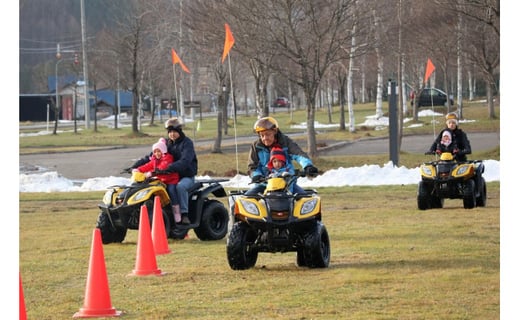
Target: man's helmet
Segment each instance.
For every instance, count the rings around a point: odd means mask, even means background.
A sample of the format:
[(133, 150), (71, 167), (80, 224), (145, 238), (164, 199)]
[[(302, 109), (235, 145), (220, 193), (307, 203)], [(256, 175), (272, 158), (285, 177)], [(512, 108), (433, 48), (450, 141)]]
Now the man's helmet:
[(452, 113), (448, 113), (446, 116), (446, 120), (452, 120), (450, 119), (458, 120), (457, 114), (454, 112), (450, 112)]
[(179, 118), (174, 117), (167, 120), (166, 120), (165, 124), (165, 128), (167, 131), (176, 130), (174, 131), (179, 131), (181, 130), (183, 125)]
[(253, 128), (256, 133), (259, 133), (267, 130), (276, 129), (278, 128), (278, 124), (277, 120), (272, 117), (265, 117), (258, 119), (255, 123)]
[(448, 125), (449, 122), (454, 122), (457, 127), (458, 125), (458, 118), (456, 113), (455, 112), (451, 112), (446, 115), (446, 124)]

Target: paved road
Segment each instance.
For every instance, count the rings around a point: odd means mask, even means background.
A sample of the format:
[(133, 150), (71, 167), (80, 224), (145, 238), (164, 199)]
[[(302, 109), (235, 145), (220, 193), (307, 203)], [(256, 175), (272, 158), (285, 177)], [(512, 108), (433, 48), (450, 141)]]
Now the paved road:
[[(34, 170), (38, 167), (46, 168), (51, 171), (56, 171), (66, 178), (73, 180), (79, 180), (97, 177), (119, 176), (122, 168), (129, 166), (138, 158), (150, 152), (150, 145), (125, 148), (116, 147), (89, 151), (24, 155), (20, 155), (20, 173)], [(343, 143), (332, 143), (328, 146), (319, 150), (320, 155), (348, 155), (371, 154), (388, 154), (389, 146), (388, 138), (381, 138), (377, 139), (369, 139)], [(500, 138), (499, 133), (474, 133), (468, 134), (473, 151), (482, 151), (492, 149), (500, 144)], [(424, 153), (432, 143), (434, 137), (430, 135), (404, 136), (402, 144), (402, 151), (413, 153)], [(196, 142), (197, 152), (199, 154), (210, 152), (214, 140), (205, 140)], [(248, 150), (253, 137), (239, 137), (237, 141), (239, 153)], [(222, 143), (222, 152), (227, 153), (235, 153), (235, 139), (225, 139)], [(305, 149), (305, 141), (298, 140), (299, 144)]]

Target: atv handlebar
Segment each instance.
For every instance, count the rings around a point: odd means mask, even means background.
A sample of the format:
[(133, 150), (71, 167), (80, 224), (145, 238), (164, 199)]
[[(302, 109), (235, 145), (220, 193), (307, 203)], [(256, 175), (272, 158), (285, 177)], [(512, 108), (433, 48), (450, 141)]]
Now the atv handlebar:
[(129, 175), (132, 171), (132, 168), (130, 167), (126, 168), (125, 168), (121, 170), (120, 174), (128, 173)]

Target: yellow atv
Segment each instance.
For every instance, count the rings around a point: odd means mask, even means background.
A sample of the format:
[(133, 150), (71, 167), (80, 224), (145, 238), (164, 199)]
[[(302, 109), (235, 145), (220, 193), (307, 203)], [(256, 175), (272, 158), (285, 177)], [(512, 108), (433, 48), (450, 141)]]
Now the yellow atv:
[(485, 179), (483, 177), (484, 169), (484, 165), (481, 160), (473, 160), (461, 162), (455, 161), (453, 156), (450, 152), (441, 153), (440, 160), (433, 161), (422, 164), (420, 168), (421, 180), (418, 185), (417, 198), (417, 202), (419, 210), (425, 210), (435, 208), (442, 208), (444, 204), (444, 199), (462, 199), (464, 208), (471, 209), (476, 206), (485, 207), (487, 199), (487, 191)]
[(229, 266), (234, 270), (248, 269), (255, 266), (259, 252), (281, 253), (288, 252), (296, 252), (296, 259), (297, 265), (312, 268), (323, 268), (328, 267), (330, 260), (330, 243), (327, 230), (322, 221), (321, 200), (316, 190), (305, 190), (305, 194), (292, 194), (290, 186), (295, 183), (299, 176), (305, 175), (298, 172), (294, 175), (286, 175), (279, 177), (271, 177), (266, 179), (267, 186), (263, 194), (251, 195), (245, 195), (245, 190), (234, 191), (230, 192), (229, 203), (234, 222), (227, 241), (227, 257)]
[(144, 173), (133, 172), (130, 185), (117, 185), (109, 187), (103, 198), (103, 202), (98, 205), (101, 210), (96, 225), (100, 229), (103, 244), (122, 242), (126, 235), (128, 229), (138, 230), (140, 217), (141, 206), (146, 204), (151, 224), (153, 217), (154, 200), (157, 195), (160, 199), (167, 238), (178, 239), (183, 239), (192, 227), (199, 240), (220, 240), (227, 234), (229, 217), (228, 211), (220, 201), (209, 198), (211, 194), (216, 197), (224, 197), (228, 195), (220, 183), (226, 179), (196, 180), (194, 187), (190, 190), (189, 201), (189, 213), (190, 225), (179, 225), (175, 223), (166, 185), (154, 177), (146, 178)]

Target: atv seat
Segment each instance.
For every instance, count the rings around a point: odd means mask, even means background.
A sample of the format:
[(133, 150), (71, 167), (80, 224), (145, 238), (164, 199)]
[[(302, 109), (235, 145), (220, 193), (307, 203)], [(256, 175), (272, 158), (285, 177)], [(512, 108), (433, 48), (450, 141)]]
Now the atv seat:
[(194, 185), (190, 188), (188, 189), (188, 193), (190, 193), (202, 187), (203, 183), (199, 181), (195, 181)]

